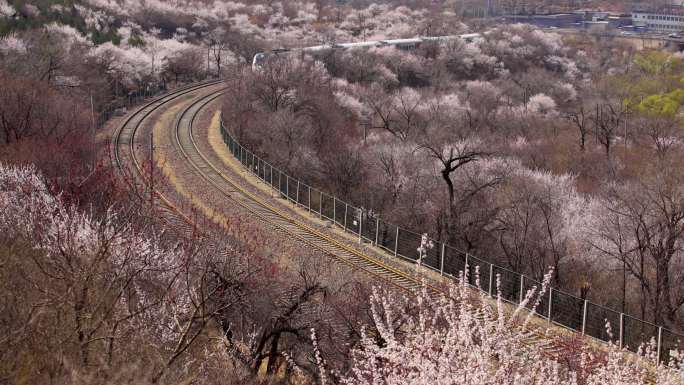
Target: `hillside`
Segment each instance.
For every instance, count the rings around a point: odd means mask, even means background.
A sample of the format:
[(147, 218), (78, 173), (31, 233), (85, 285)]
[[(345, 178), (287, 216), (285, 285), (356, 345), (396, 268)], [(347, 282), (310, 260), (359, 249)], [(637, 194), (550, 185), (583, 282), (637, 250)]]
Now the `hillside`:
[[(641, 51), (594, 34), (575, 37), (520, 24), (506, 25), (480, 17), (480, 3), (443, 1), (328, 1), (124, 0), (0, 1), (0, 342), (0, 384), (96, 383), (221, 384), (626, 384), (680, 384), (684, 373), (679, 337), (684, 329), (684, 58), (681, 52)], [(331, 251), (360, 258), (379, 244), (387, 251), (389, 275), (331, 256)], [(571, 5), (538, 1), (500, 1), (500, 10), (543, 10)], [(312, 227), (294, 237), (284, 226), (305, 226), (283, 215), (277, 223), (263, 219), (279, 211), (310, 216)], [(182, 146), (189, 143), (199, 147), (197, 159), (223, 166), (212, 174), (225, 183), (212, 182)], [(573, 327), (577, 333), (543, 338), (543, 346), (533, 344), (547, 327)], [(576, 6), (628, 8), (627, 2), (587, 1)], [(336, 226), (359, 231), (339, 242)], [(338, 44), (370, 41), (368, 48), (346, 48)], [(317, 247), (316, 241), (330, 236), (331, 250)], [(269, 187), (254, 187), (248, 170)], [(362, 234), (362, 224), (375, 226), (372, 235)], [(309, 51), (275, 49), (323, 46)], [(448, 296), (432, 289), (435, 280)], [(253, 67), (254, 55), (265, 54)]]

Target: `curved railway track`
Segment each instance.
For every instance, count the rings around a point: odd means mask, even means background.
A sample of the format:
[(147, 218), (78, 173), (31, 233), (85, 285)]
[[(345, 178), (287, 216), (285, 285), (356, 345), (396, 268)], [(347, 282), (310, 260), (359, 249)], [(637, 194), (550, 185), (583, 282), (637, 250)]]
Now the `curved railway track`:
[[(250, 192), (213, 164), (199, 148), (193, 134), (194, 122), (199, 113), (210, 103), (222, 94), (224, 90), (215, 90), (196, 97), (191, 104), (179, 112), (174, 129), (174, 138), (177, 149), (200, 177), (207, 181), (223, 195), (271, 228), (303, 243), (334, 259), (354, 269), (362, 271), (373, 278), (409, 294), (415, 293), (423, 287), (424, 283), (418, 278), (414, 277), (335, 239), (272, 205)], [(133, 188), (148, 188), (144, 169), (135, 154), (135, 140), (137, 132), (151, 114), (170, 103), (185, 95), (210, 88), (220, 83), (211, 82), (185, 88), (154, 100), (142, 106), (128, 117), (115, 132), (112, 142), (113, 148), (113, 162), (126, 175), (128, 184)], [(164, 206), (171, 222), (175, 224), (179, 216), (186, 226), (193, 222), (159, 191), (154, 191), (155, 195)], [(548, 351), (554, 350), (554, 345), (539, 332), (526, 343), (532, 344)], [(448, 295), (445, 291), (428, 284), (430, 295)], [(129, 157), (134, 169), (127, 168), (125, 157)]]
[[(174, 129), (174, 138), (178, 149), (199, 175), (229, 199), (275, 230), (295, 239), (353, 269), (360, 270), (377, 280), (411, 294), (427, 286), (430, 295), (448, 296), (448, 292), (423, 282), (420, 278), (411, 276), (381, 261), (339, 241), (276, 207), (246, 189), (210, 161), (208, 156), (202, 153), (195, 139), (193, 132), (195, 119), (204, 107), (223, 94), (223, 91), (216, 91), (200, 98), (181, 112)], [(550, 354), (556, 353), (560, 347), (538, 330), (533, 330), (524, 343), (535, 346)]]
[[(425, 285), (419, 278), (412, 276), (354, 248), (328, 235), (252, 193), (213, 163), (200, 149), (193, 134), (195, 120), (201, 111), (214, 100), (223, 94), (223, 89), (212, 90), (221, 83), (217, 81), (196, 85), (181, 89), (147, 103), (131, 114), (115, 132), (112, 140), (114, 165), (122, 170), (132, 188), (147, 188), (145, 173), (140, 161), (135, 157), (135, 143), (136, 133), (151, 114), (181, 97), (199, 91), (206, 91), (195, 97), (189, 105), (180, 111), (173, 127), (174, 142), (177, 149), (195, 171), (197, 175), (206, 181), (224, 196), (274, 230), (299, 241), (316, 250), (354, 269), (362, 271), (377, 280), (408, 293), (414, 293)], [(540, 330), (531, 335), (525, 343), (540, 348), (550, 354), (558, 353), (559, 345)], [(192, 225), (192, 221), (178, 209), (159, 191), (153, 192), (176, 223), (178, 217), (187, 225)], [(444, 291), (434, 286), (428, 285), (428, 289), (431, 295), (447, 295)], [(124, 157), (129, 157), (133, 166), (132, 170), (127, 167)]]
[[(370, 257), (306, 224), (272, 205), (248, 191), (223, 172), (202, 153), (193, 136), (194, 121), (201, 110), (208, 104), (221, 95), (224, 91), (216, 91), (199, 99), (181, 113), (175, 128), (175, 139), (178, 149), (189, 164), (196, 170), (197, 174), (213, 186), (226, 197), (269, 226), (282, 233), (297, 240), (330, 257), (351, 267), (362, 271), (376, 279), (390, 285), (409, 292), (414, 292), (421, 289), (423, 285), (421, 281), (374, 258)], [(436, 294), (442, 292), (436, 288), (429, 286), (431, 292)]]
[[(127, 117), (122, 124), (118, 126), (112, 137), (110, 154), (113, 165), (120, 170), (122, 178), (132, 191), (138, 192), (148, 190), (150, 185), (148, 178), (140, 160), (136, 156), (135, 146), (136, 135), (147, 118), (155, 112), (169, 103), (193, 92), (205, 89), (205, 88), (221, 84), (221, 81), (210, 81), (204, 83), (196, 84), (178, 89), (143, 104)], [(158, 191), (150, 192), (162, 202), (163, 217), (168, 222), (178, 225), (192, 225), (192, 221), (178, 209), (162, 194)], [(131, 168), (127, 165), (126, 158), (130, 162)]]

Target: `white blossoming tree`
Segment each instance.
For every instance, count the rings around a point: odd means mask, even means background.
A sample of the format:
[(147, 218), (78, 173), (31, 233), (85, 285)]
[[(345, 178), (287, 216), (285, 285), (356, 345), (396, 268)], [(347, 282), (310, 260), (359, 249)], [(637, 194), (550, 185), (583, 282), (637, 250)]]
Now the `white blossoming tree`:
[(563, 359), (564, 352), (549, 354), (535, 344), (533, 320), (528, 308), (535, 308), (547, 289), (552, 274), (548, 273), (541, 286), (530, 289), (521, 305), (515, 309), (506, 307), (499, 294), (493, 303), (486, 294), (474, 294), (464, 283), (464, 277), (450, 288), (448, 297), (434, 296), (426, 288), (414, 298), (397, 299), (395, 294), (376, 289), (371, 297), (373, 325), (364, 331), (360, 342), (352, 354), (351, 368), (346, 372), (327, 371), (320, 355), (316, 350), (316, 360), (319, 364), (321, 383), (329, 383), (333, 379), (344, 385), (379, 384), (395, 385), (450, 384), (486, 385), (490, 384), (587, 385), (609, 384), (626, 385), (644, 385), (654, 378), (656, 384), (671, 385), (680, 383), (683, 373), (680, 359), (674, 359), (668, 366), (662, 365), (652, 370), (642, 361), (654, 358), (652, 348), (644, 347), (641, 361), (628, 352), (622, 351), (612, 344), (597, 350), (586, 346), (572, 353), (579, 354), (570, 361)]

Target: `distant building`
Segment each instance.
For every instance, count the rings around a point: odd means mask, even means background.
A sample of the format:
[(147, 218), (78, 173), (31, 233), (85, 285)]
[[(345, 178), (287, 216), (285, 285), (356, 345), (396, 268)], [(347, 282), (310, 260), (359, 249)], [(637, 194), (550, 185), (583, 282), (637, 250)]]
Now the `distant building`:
[(510, 24), (521, 23), (529, 24), (544, 28), (570, 28), (582, 22), (584, 18), (584, 15), (573, 13), (564, 13), (560, 14), (536, 15), (504, 15), (505, 22)]
[(544, 28), (584, 28), (592, 30), (605, 30), (624, 27), (632, 24), (632, 20), (631, 15), (612, 14), (607, 12), (581, 10), (570, 13), (548, 14), (520, 15), (504, 15), (506, 23), (525, 23)]
[(668, 33), (674, 33), (684, 31), (684, 11), (679, 11), (672, 9), (667, 13), (645, 12), (635, 11), (632, 15), (632, 23), (635, 28), (643, 28), (649, 31)]

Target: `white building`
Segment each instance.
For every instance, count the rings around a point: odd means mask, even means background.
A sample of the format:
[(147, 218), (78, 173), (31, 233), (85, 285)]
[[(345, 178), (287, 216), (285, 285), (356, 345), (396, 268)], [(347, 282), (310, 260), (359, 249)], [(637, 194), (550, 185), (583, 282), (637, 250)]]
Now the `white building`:
[(651, 31), (659, 32), (672, 33), (684, 31), (684, 14), (670, 14), (643, 12), (633, 12), (632, 17), (632, 23), (634, 27), (640, 27), (645, 28)]

